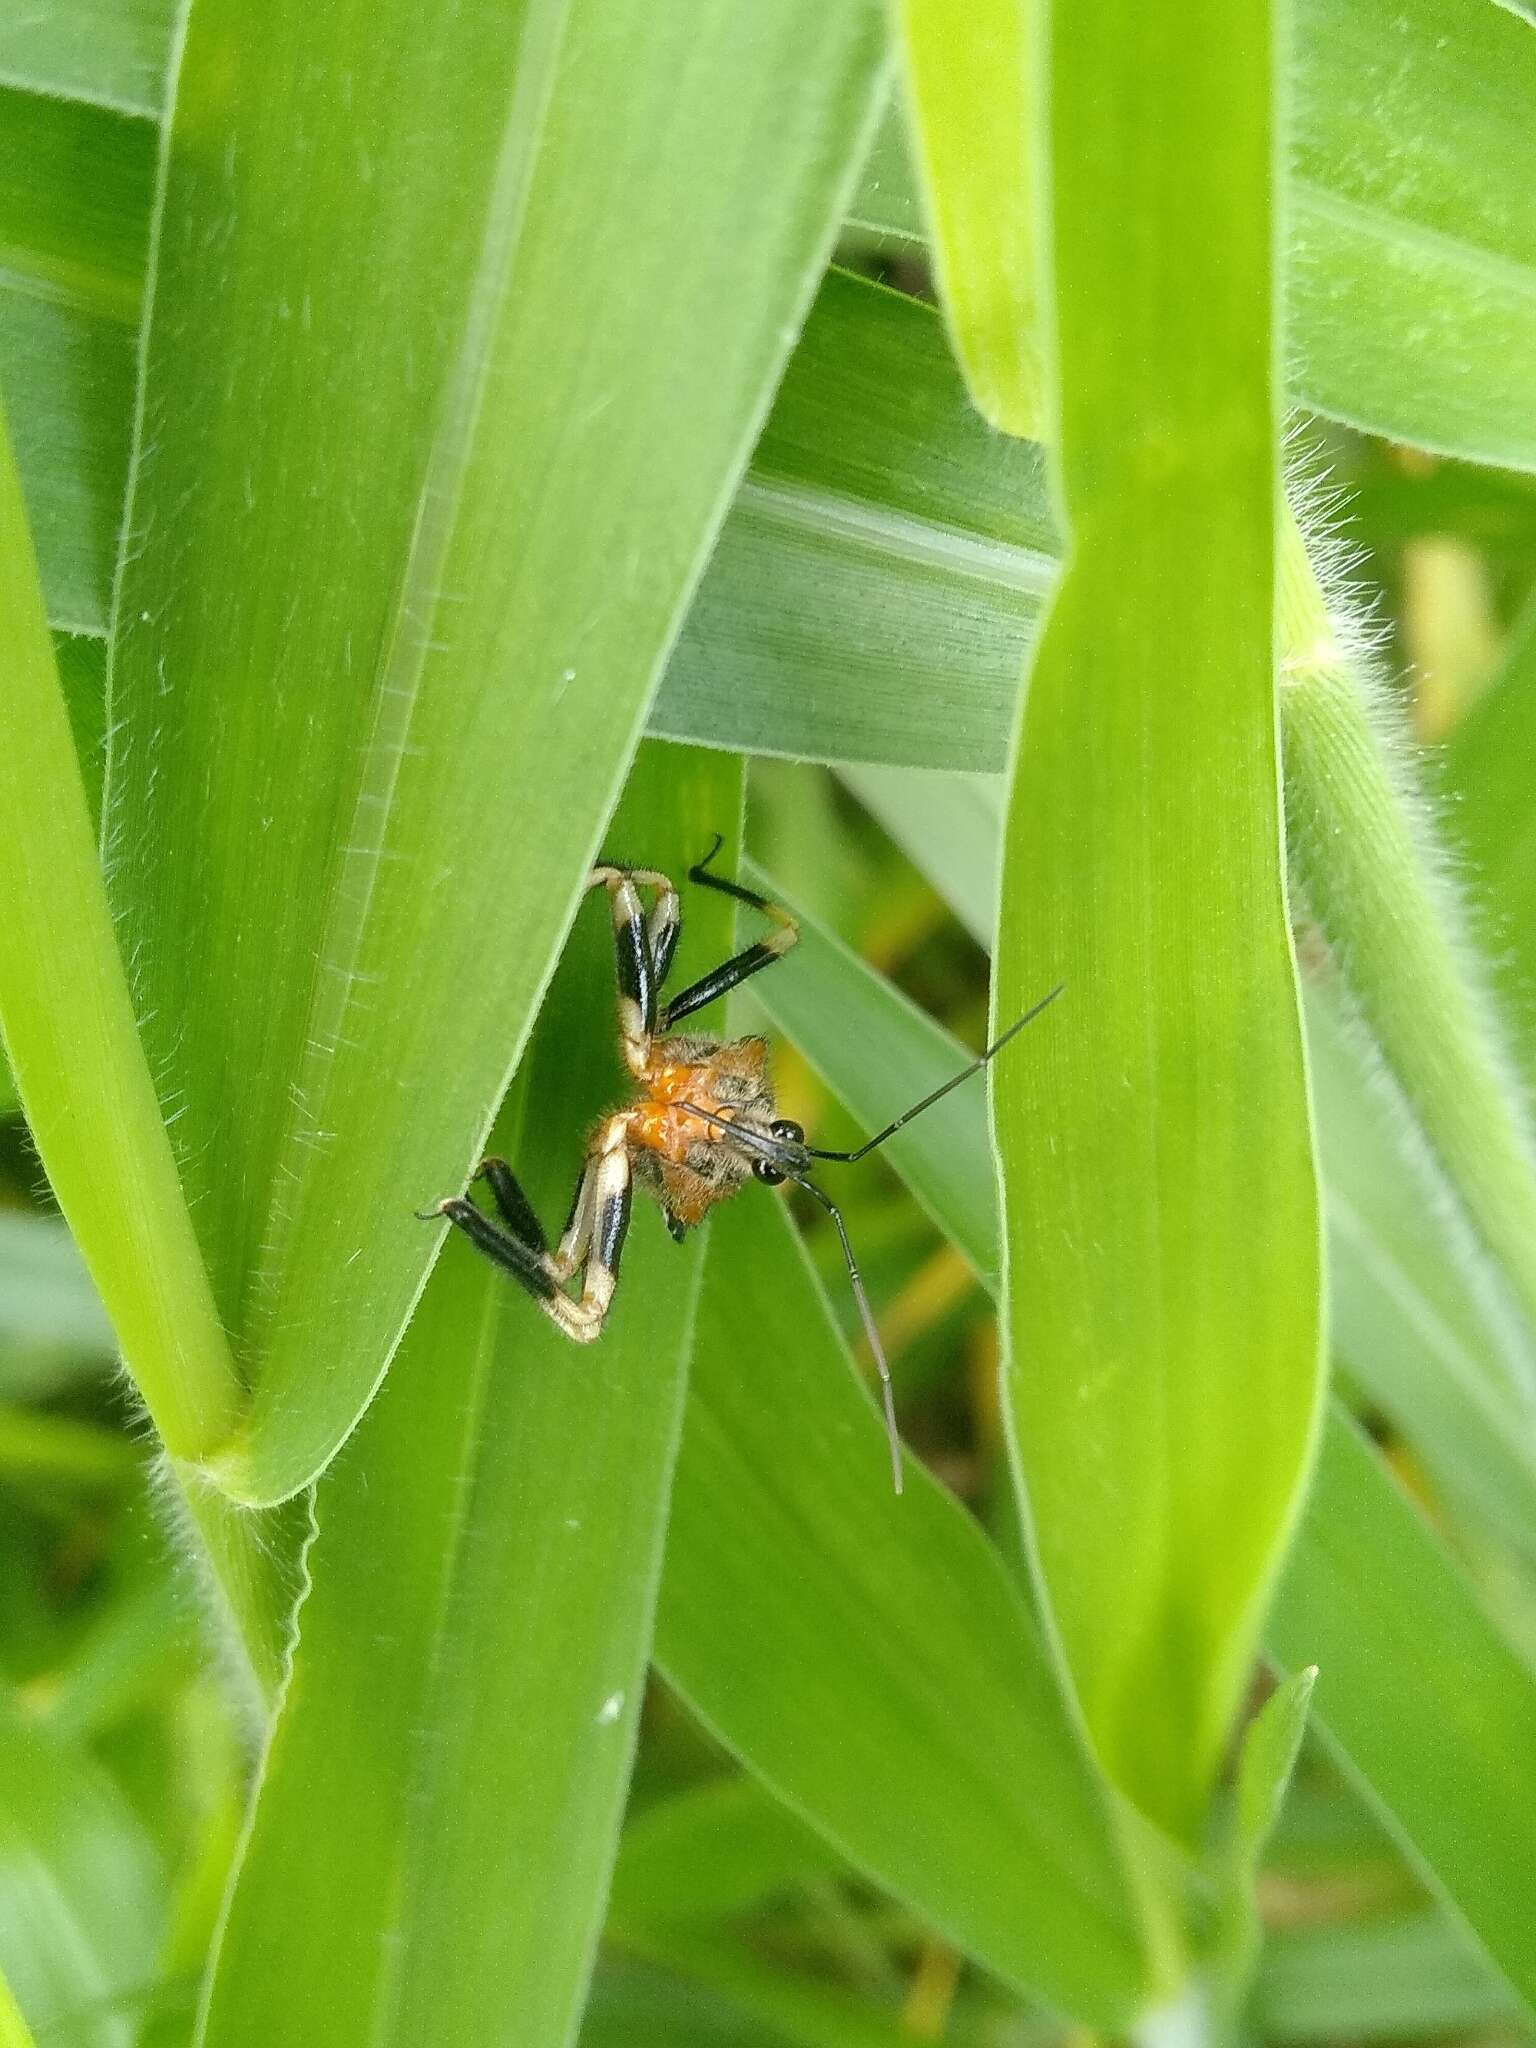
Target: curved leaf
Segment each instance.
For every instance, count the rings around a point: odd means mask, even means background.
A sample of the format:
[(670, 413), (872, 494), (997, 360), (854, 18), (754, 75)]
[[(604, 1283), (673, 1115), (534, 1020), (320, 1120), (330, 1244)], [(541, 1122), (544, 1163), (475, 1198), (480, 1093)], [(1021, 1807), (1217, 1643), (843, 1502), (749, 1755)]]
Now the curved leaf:
[[(674, 1247), (649, 1203), (637, 1203), (619, 1291), (600, 1345), (578, 1349), (554, 1329), (509, 1279), (456, 1239), (443, 1254), (379, 1398), (318, 1487), (301, 1634), (227, 1909), (200, 2039), (213, 2048), (305, 2040), (319, 2011), (337, 2039), (383, 2047), (499, 2040), (555, 2045), (570, 2038), (592, 1964), (641, 1702), (702, 1247)], [(560, 970), (498, 1138), (546, 1220), (565, 1214), (584, 1131), (622, 1084), (614, 1055), (612, 928), (602, 899), (589, 904)], [(656, 747), (641, 755), (610, 839), (677, 874), (740, 815), (740, 764)], [(681, 987), (728, 952), (728, 905), (703, 891), (692, 897), (675, 973)]]
[(850, 1375), (847, 1357), (783, 1206), (748, 1193), (716, 1218), (701, 1305), (657, 1631), (658, 1663), (703, 1720), (788, 1806), (830, 1840), (843, 1858), (909, 1903), (959, 1947), (1005, 1979), (1090, 2022), (1122, 2026), (1137, 2003), (1141, 1973), (1134, 1919), (1103, 1799), (1066, 1712), (1037, 1624), (981, 1530), (910, 1460), (904, 1496), (891, 1494), (874, 1405)]
[(1270, 23), (1266, 6), (1213, 4), (1177, 24), (1130, 1), (1055, 17), (1051, 38), (1055, 280), (1062, 411), (1061, 488), (1074, 536), (1029, 677), (1005, 827), (994, 1002), (999, 1027), (1060, 981), (1069, 991), (1030, 1052), (996, 1069), (994, 1116), (1003, 1187), (1007, 1412), (1037, 1563), (1088, 1726), (1109, 1775), (1152, 1819), (1193, 1843), (1249, 1678), (1260, 1622), (1300, 1506), (1321, 1390), (1319, 1221), (1297, 991), (1285, 897), (1274, 669), (1276, 454), (1270, 330)]
[[(1286, 1569), (1266, 1643), (1270, 1655), (1291, 1669), (1319, 1665), (1311, 1720), (1332, 1740), (1352, 1776), (1430, 1882), (1447, 1898), (1512, 1981), (1536, 1998), (1536, 1941), (1524, 1903), (1536, 1878), (1526, 1874), (1536, 1841), (1536, 1682), (1490, 1622), (1454, 1564), (1336, 1402), (1330, 1410), (1317, 1480)], [(849, 1097), (888, 1056), (905, 1064), (922, 1058), (907, 1009), (867, 967), (849, 974), (836, 1000), (797, 1018), (797, 1041), (839, 1096)], [(931, 1126), (922, 1118), (893, 1164), (916, 1179), (913, 1162), (931, 1143)], [(980, 1268), (987, 1241), (967, 1242), (968, 1211), (947, 1218), (949, 1232)], [(948, 1055), (929, 1047), (926, 1087), (936, 1086), (949, 1072)], [(777, 1016), (774, 977), (757, 984), (770, 1015)], [(1015, 1064), (1042, 1060), (1044, 1049), (1021, 1042)], [(988, 1184), (986, 1157), (970, 1161), (975, 1181)], [(931, 1160), (923, 1177), (929, 1192), (939, 1181)]]
[(372, 1395), (424, 1280), (432, 1251), (411, 1210), (467, 1170), (524, 1039), (662, 661), (824, 256), (872, 106), (881, 33), (869, 0), (745, 12), (721, 0), (683, 14), (583, 0), (476, 0), (448, 23), (399, 1), (367, 14), (284, 2), (252, 38), (236, 0), (195, 0), (172, 120), (112, 689), (106, 839), (140, 1017), (220, 1308), (255, 1393), (247, 1427), (213, 1467), (222, 1486), (253, 1503), (290, 1495), (324, 1465)]

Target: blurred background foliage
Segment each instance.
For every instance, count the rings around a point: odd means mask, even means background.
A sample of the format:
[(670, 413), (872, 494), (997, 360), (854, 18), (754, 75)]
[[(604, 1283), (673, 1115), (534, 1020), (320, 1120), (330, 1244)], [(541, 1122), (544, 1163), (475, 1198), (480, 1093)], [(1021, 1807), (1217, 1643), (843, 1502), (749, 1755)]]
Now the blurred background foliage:
[[(153, 1444), (114, 1362), (113, 1336), (46, 1188), (12, 1093), (0, 1109), (0, 1961), (40, 2048), (167, 2047), (191, 2041), (200, 1980), (244, 1810), (251, 1750), (196, 1574), (167, 1534)], [(1076, 2048), (1083, 2030), (1005, 1983), (861, 1873), (740, 1768), (681, 1690), (650, 1679), (613, 1894), (582, 2043), (601, 2048), (874, 2048), (908, 2039), (982, 2048)], [(73, 721), (89, 784), (103, 741), (96, 642), (112, 538), (69, 502), (84, 468), (121, 473), (131, 415), (132, 327), (144, 254), (163, 21), (154, 7), (76, 5), (0, 33), (0, 199), (16, 214), (51, 190), (57, 214), (29, 217), (21, 287), (0, 292), (0, 368), (47, 361), (60, 418), (15, 417), (24, 468), (77, 417), (113, 423), (33, 504), (58, 624)], [(1422, 451), (1324, 419), (1306, 422), (1307, 464), (1339, 494), (1359, 586), (1375, 596), (1385, 670), (1416, 737), (1501, 994), (1528, 1025), (1534, 998), (1508, 923), (1530, 834), (1530, 692), (1536, 685), (1536, 478)], [(1389, 1830), (1328, 1744), (1309, 1737), (1256, 1887), (1265, 1938), (1244, 2029), (1255, 2042), (1525, 2041), (1532, 2018), (1445, 1905), (1433, 1874)], [(758, 757), (748, 766), (745, 852), (814, 921), (968, 1046), (986, 1036), (989, 963), (965, 904), (989, 883), (989, 853), (925, 837), (897, 771)], [(1024, 1574), (997, 1392), (995, 1304), (965, 1250), (942, 1234), (892, 1166), (877, 1158), (840, 1187), (895, 1375), (906, 1440)], [(1536, 1560), (1468, 1485), (1435, 1471), (1347, 1350), (1343, 1392), (1508, 1639), (1536, 1658)], [(934, 282), (917, 239), (861, 217), (841, 237), (842, 267), (916, 299), (932, 299)], [(801, 1050), (777, 1050), (782, 1107), (829, 1147), (853, 1143), (862, 1130)], [(845, 1339), (859, 1339), (836, 1239), (814, 1204), (790, 1202)], [(83, 24), (113, 46), (114, 95), (93, 95), (74, 59)], [(1509, 793), (1457, 820), (1470, 777)], [(955, 817), (990, 790), (955, 777)], [(901, 181), (877, 156), (872, 191)]]

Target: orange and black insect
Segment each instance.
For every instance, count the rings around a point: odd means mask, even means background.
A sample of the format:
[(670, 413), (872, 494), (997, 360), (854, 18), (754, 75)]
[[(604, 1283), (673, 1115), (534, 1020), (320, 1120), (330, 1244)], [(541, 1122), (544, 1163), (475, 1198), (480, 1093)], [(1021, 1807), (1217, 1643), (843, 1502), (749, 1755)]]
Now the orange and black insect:
[[(445, 1218), (519, 1282), (563, 1333), (581, 1343), (598, 1338), (614, 1296), (636, 1182), (659, 1202), (669, 1233), (678, 1241), (716, 1205), (754, 1178), (768, 1184), (794, 1183), (826, 1210), (839, 1236), (853, 1292), (879, 1373), (896, 1491), (901, 1492), (901, 1462), (889, 1370), (841, 1213), (809, 1176), (814, 1162), (856, 1163), (983, 1066), (1061, 991), (1055, 988), (974, 1061), (850, 1153), (809, 1147), (799, 1124), (778, 1116), (763, 1038), (724, 1041), (674, 1027), (787, 954), (799, 936), (793, 917), (758, 894), (708, 871), (722, 843), (719, 836), (707, 855), (689, 871), (689, 880), (746, 903), (769, 918), (771, 931), (662, 1005), (659, 999), (682, 929), (679, 896), (668, 876), (653, 870), (604, 865), (593, 868), (587, 885), (609, 893), (616, 945), (619, 1018), (623, 1057), (640, 1091), (639, 1099), (602, 1119), (590, 1138), (566, 1227), (555, 1250), (506, 1161), (487, 1157), (471, 1178), (487, 1183), (499, 1220), (463, 1196), (446, 1199), (423, 1216)], [(648, 916), (640, 890), (655, 892)], [(579, 1275), (579, 1294), (567, 1289)]]

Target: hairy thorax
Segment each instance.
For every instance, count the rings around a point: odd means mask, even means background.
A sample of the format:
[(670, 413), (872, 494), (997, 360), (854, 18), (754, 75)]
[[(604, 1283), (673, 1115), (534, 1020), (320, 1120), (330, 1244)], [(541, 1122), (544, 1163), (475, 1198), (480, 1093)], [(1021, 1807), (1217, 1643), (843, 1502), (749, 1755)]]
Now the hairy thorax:
[(642, 1085), (645, 1092), (628, 1114), (636, 1178), (661, 1204), (676, 1235), (701, 1220), (708, 1208), (737, 1191), (752, 1175), (751, 1158), (725, 1143), (713, 1117), (766, 1132), (776, 1110), (767, 1070), (767, 1044), (759, 1037), (724, 1042), (701, 1036), (677, 1036), (655, 1041)]

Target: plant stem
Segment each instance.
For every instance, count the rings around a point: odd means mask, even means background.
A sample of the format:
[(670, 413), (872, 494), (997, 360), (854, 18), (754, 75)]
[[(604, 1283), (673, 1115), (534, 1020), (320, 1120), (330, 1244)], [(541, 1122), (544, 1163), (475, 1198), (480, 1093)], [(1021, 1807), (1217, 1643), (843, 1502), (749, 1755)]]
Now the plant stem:
[(1497, 1264), (1526, 1316), (1536, 1328), (1536, 1169), (1524, 1107), (1463, 931), (1463, 912), (1443, 867), (1426, 805), (1413, 784), (1410, 759), (1390, 726), (1395, 714), (1345, 630), (1338, 631), (1299, 531), (1290, 525), (1282, 537), (1278, 593), (1286, 798), (1293, 881), (1324, 934), (1357, 1010), (1400, 1097), (1477, 1239)]

